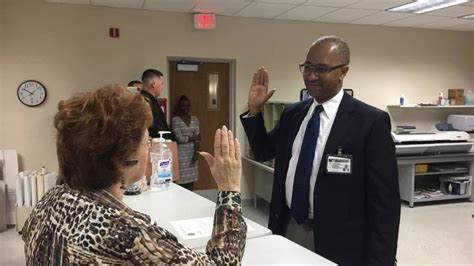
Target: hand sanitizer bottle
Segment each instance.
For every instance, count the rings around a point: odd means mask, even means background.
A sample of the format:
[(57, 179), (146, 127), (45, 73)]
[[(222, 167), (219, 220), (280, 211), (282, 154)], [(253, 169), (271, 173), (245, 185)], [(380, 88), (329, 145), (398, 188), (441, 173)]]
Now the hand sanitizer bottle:
[(165, 143), (165, 139), (163, 138), (163, 134), (171, 133), (168, 131), (159, 131), (160, 138), (154, 138), (152, 148), (150, 152), (150, 158), (152, 166), (152, 171), (150, 189), (153, 191), (162, 191), (171, 188), (172, 182), (172, 154), (170, 150)]

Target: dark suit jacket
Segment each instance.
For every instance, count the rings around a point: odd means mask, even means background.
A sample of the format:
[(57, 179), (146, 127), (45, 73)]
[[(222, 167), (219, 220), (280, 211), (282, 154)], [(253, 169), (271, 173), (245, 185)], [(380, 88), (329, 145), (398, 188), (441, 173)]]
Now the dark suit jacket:
[[(398, 176), (394, 144), (390, 136), (391, 127), (389, 117), (387, 113), (344, 94), (328, 139), (325, 147), (314, 190), (314, 232), (315, 252), (339, 264), (348, 265), (393, 265), (396, 255), (400, 213), (400, 201)], [(241, 114), (241, 120), (254, 155), (259, 162), (275, 158), (274, 178), (270, 210), (269, 227), (275, 234), (284, 235), (290, 216), (285, 197), (285, 182), (293, 143), (302, 122), (313, 100), (311, 99), (293, 104), (285, 108), (278, 123), (270, 133), (266, 132), (261, 114), (248, 118), (243, 118), (247, 113)], [(327, 154), (337, 154), (338, 146), (342, 147), (342, 153), (352, 155), (352, 175), (332, 174), (327, 173)]]
[[(150, 138), (158, 138), (159, 136), (158, 131), (171, 131), (167, 123), (165, 115), (158, 102), (156, 98), (152, 95), (146, 91), (141, 90), (141, 94), (149, 104), (152, 112), (153, 118), (152, 125), (148, 129)], [(173, 133), (169, 134), (165, 134), (163, 135), (165, 139), (170, 139), (175, 141), (176, 139)]]

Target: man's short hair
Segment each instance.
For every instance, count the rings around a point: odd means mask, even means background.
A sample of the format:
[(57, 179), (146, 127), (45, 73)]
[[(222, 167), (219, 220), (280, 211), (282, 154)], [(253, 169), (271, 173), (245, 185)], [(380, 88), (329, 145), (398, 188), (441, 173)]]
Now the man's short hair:
[(142, 84), (142, 82), (137, 80), (133, 80), (131, 81), (126, 85), (129, 87), (131, 87), (135, 85), (136, 84)]
[(336, 36), (324, 36), (317, 39), (313, 42), (313, 46), (314, 45), (320, 44), (328, 42), (332, 43), (336, 46), (336, 50), (342, 64), (349, 64), (350, 60), (350, 51), (348, 46), (344, 39), (340, 37)]
[(142, 75), (142, 82), (146, 85), (150, 84), (151, 81), (155, 78), (159, 78), (163, 77), (163, 73), (155, 69), (148, 69), (144, 71)]

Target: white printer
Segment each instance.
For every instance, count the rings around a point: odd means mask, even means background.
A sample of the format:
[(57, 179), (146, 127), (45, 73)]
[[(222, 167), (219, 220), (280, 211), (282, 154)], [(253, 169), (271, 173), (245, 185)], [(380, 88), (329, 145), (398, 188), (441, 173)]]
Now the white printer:
[(392, 138), (395, 144), (397, 155), (434, 154), (447, 153), (459, 153), (468, 152), (474, 144), (473, 142), (469, 142), (470, 137), (466, 132), (460, 131), (436, 131), (438, 132), (426, 133), (421, 133), (399, 134), (392, 132)]
[(474, 115), (448, 115), (447, 122), (451, 124), (452, 124), (454, 129), (463, 131), (467, 131), (469, 132), (474, 131)]

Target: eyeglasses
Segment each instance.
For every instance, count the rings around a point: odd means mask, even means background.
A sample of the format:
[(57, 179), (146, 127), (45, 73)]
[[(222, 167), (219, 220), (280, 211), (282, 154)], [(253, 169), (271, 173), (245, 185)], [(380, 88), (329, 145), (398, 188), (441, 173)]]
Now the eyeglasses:
[(130, 159), (132, 160), (127, 160), (122, 163), (123, 166), (133, 166), (137, 164), (138, 163), (138, 159)]
[[(133, 166), (137, 164), (138, 163), (138, 159), (128, 159), (130, 160), (126, 160), (121, 164), (124, 166)], [(148, 153), (149, 150), (152, 146), (152, 138), (149, 137), (147, 140), (148, 141), (144, 144), (140, 144), (143, 145), (146, 149)]]
[(317, 65), (305, 63), (299, 65), (300, 72), (304, 75), (308, 75), (312, 73), (317, 76), (320, 76), (325, 75), (334, 70), (343, 67), (347, 65), (348, 64), (342, 64), (332, 67), (325, 65)]

